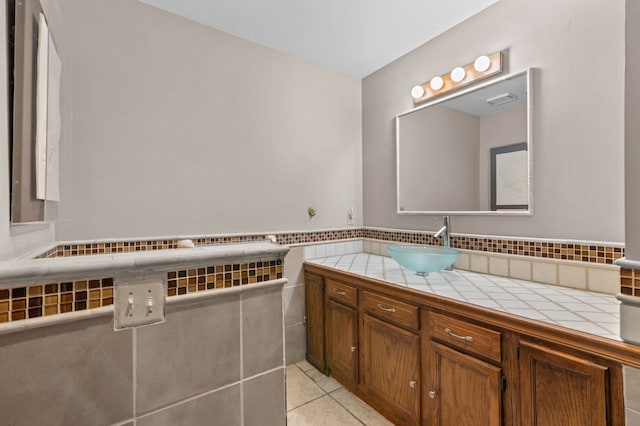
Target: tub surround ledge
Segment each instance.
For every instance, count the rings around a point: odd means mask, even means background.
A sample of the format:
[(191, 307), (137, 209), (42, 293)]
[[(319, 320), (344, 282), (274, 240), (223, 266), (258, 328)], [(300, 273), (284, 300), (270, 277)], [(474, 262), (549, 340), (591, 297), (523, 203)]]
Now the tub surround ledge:
[(288, 246), (267, 242), (245, 242), (247, 243), (225, 244), (184, 248), (112, 254), (101, 254), (86, 256), (39, 259), (27, 259), (7, 261), (0, 263), (0, 289), (22, 284), (31, 284), (98, 276), (142, 275), (164, 273), (170, 270), (183, 269), (205, 265), (244, 263), (272, 259), (282, 259), (289, 250)]

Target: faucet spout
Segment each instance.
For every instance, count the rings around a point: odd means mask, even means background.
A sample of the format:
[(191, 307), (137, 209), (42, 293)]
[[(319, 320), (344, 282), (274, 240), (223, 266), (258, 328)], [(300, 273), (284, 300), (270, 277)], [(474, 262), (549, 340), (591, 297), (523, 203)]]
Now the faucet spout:
[[(443, 247), (448, 250), (450, 247), (450, 216), (443, 216), (443, 225), (434, 235), (435, 238), (443, 237)], [(450, 271), (454, 269), (450, 266), (444, 269)]]
[(438, 237), (443, 236), (443, 244), (445, 248), (449, 248), (450, 246), (450, 237), (449, 239), (450, 231), (450, 217), (448, 216), (444, 216), (443, 219), (443, 225), (434, 235), (435, 238), (440, 238)]

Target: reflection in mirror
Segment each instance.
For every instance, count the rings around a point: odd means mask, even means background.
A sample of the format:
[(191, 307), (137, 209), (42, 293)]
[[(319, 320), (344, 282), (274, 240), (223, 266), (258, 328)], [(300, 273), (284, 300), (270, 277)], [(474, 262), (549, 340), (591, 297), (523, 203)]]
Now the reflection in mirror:
[(60, 91), (61, 63), (39, 0), (9, 0), (5, 3), (7, 8), (8, 72), (8, 92), (10, 129), (11, 171), (11, 223), (40, 222), (49, 219), (45, 210), (50, 206), (50, 201), (59, 201), (58, 178), (58, 161), (60, 134)]
[(530, 70), (506, 76), (430, 103), (396, 116), (397, 178), (398, 214), (452, 213), (460, 214), (531, 214), (531, 183), (530, 95)]

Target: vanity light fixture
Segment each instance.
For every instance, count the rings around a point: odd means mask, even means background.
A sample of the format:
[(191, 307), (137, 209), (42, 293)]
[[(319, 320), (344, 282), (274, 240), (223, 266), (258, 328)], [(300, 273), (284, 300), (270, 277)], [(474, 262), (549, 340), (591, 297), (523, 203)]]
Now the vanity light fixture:
[(464, 80), (466, 76), (466, 72), (464, 68), (460, 67), (455, 67), (451, 72), (451, 80), (456, 83), (458, 83)]
[(411, 96), (415, 99), (421, 98), (425, 93), (425, 91), (423, 87), (419, 85), (415, 85), (411, 90)]
[(517, 96), (513, 94), (509, 93), (504, 93), (488, 99), (485, 101), (495, 107), (496, 106), (502, 105), (513, 101), (517, 99)]
[(434, 97), (442, 95), (474, 82), (503, 72), (502, 63), (502, 52), (497, 52), (490, 55), (483, 55), (476, 58), (474, 62), (466, 65), (455, 67), (451, 72), (439, 76), (435, 76), (425, 83), (412, 88), (411, 93), (413, 100), (414, 106), (421, 104)]
[(441, 76), (436, 76), (431, 79), (429, 84), (431, 88), (435, 91), (440, 90), (444, 85), (444, 81)]

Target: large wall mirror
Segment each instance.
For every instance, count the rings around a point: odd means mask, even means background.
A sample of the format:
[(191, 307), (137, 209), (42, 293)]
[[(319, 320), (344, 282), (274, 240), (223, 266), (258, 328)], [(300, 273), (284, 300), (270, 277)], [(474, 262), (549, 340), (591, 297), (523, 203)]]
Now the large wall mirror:
[(398, 214), (532, 214), (531, 100), (532, 69), (501, 77), (431, 102), (396, 116), (397, 194)]
[(52, 219), (51, 211), (55, 210), (53, 202), (59, 201), (59, 148), (61, 133), (60, 98), (61, 62), (41, 4), (39, 0), (7, 0), (7, 25), (8, 91), (11, 162), (11, 222), (15, 224), (40, 222)]

